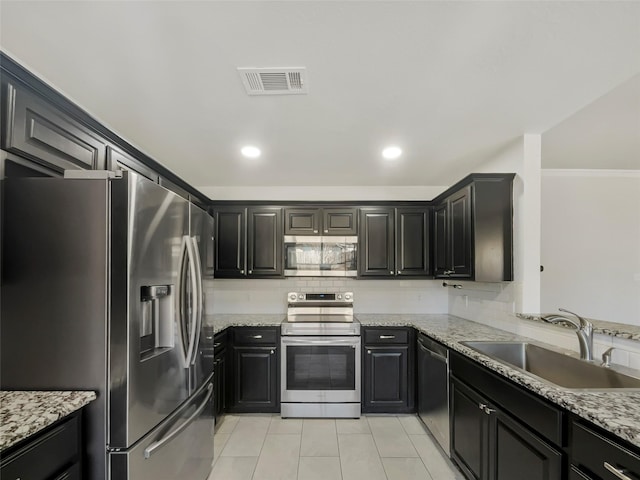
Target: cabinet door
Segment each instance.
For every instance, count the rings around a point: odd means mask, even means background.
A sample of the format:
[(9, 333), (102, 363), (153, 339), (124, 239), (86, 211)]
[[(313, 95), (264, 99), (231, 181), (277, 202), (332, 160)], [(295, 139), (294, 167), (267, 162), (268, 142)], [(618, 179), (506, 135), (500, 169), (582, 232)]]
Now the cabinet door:
[(495, 418), (491, 425), (492, 433), (492, 438), (490, 446), (491, 456), (490, 479), (495, 480), (562, 480), (562, 453), (557, 450), (499, 410), (497, 410), (490, 415)]
[(242, 208), (220, 210), (215, 212), (215, 231), (214, 240), (215, 246), (214, 277), (223, 278), (236, 278), (245, 276), (245, 226), (246, 210)]
[(357, 235), (357, 208), (324, 208), (322, 211), (322, 226), (323, 224), (322, 234), (327, 235), (337, 235), (350, 236)]
[(282, 209), (275, 207), (266, 207), (262, 208), (248, 208), (248, 231), (247, 236), (248, 266), (247, 275), (255, 277), (279, 277), (283, 275), (283, 263), (282, 259), (283, 251)]
[(288, 208), (284, 210), (284, 231), (285, 235), (319, 235), (321, 226), (321, 209), (317, 208)]
[(364, 403), (362, 407), (363, 412), (379, 412), (390, 413), (407, 411), (409, 399), (408, 393), (409, 375), (408, 366), (409, 346), (384, 347), (376, 346), (365, 347), (364, 364)]
[(400, 208), (396, 210), (396, 223), (395, 227), (396, 241), (396, 263), (397, 275), (404, 276), (426, 276), (430, 275), (429, 247), (429, 209)]
[(386, 277), (395, 275), (394, 246), (394, 211), (390, 208), (362, 208), (360, 212), (359, 254), (358, 271), (359, 276), (371, 276)]
[(278, 389), (277, 372), (278, 356), (276, 347), (239, 347), (233, 346), (234, 368), (234, 399), (232, 410), (236, 412), (273, 412), (278, 410)]
[(434, 207), (433, 238), (434, 243), (433, 248), (434, 270), (434, 276), (443, 276), (450, 269), (449, 252), (449, 248), (447, 242), (449, 237), (447, 229), (448, 221), (447, 202)]
[(467, 186), (447, 199), (449, 205), (450, 239), (449, 241), (451, 252), (450, 256), (451, 260), (451, 277), (460, 278), (468, 278), (472, 276), (472, 245), (471, 202), (471, 186)]
[(141, 175), (158, 184), (159, 176), (154, 171), (134, 158), (110, 146), (107, 149), (107, 170), (114, 170), (118, 169), (123, 170), (129, 170)]
[(7, 125), (3, 148), (8, 151), (18, 153), (61, 172), (67, 169), (105, 169), (106, 141), (90, 130), (27, 89), (8, 82), (2, 86), (7, 89)]
[(451, 396), (451, 456), (458, 464), (468, 478), (476, 480), (484, 480), (489, 478), (489, 423), (490, 417), (479, 406), (488, 404), (487, 400), (457, 380), (452, 379), (450, 392)]

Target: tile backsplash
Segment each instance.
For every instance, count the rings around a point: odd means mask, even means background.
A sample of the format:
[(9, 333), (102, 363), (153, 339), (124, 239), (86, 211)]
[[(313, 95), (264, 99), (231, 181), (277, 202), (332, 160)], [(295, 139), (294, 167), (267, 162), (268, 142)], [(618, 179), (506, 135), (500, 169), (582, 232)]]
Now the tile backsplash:
[(359, 280), (348, 278), (339, 278), (291, 277), (283, 279), (265, 280), (238, 279), (210, 280), (205, 282), (206, 308), (207, 314), (232, 313), (258, 313), (271, 314), (286, 313), (286, 294), (292, 291), (312, 292), (335, 291), (354, 291), (354, 312), (359, 313), (406, 313), (410, 314), (433, 313), (447, 313), (448, 305), (448, 294), (441, 281), (431, 280)]

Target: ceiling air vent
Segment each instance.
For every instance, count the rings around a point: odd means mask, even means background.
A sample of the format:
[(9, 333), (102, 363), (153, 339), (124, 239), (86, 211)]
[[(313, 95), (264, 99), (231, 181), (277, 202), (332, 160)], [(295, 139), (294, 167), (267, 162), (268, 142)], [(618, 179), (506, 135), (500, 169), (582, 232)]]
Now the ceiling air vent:
[(249, 95), (274, 95), (297, 94), (304, 94), (308, 93), (306, 77), (306, 67), (268, 68), (246, 68), (242, 67), (238, 68), (244, 87)]

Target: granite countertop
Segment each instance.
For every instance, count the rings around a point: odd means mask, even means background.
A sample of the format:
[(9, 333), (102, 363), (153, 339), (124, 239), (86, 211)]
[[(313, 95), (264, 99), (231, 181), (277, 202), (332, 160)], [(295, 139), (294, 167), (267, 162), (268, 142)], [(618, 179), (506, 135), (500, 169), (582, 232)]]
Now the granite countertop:
[[(640, 340), (640, 326), (635, 325), (611, 322), (601, 320), (586, 318), (588, 320), (593, 324), (593, 332), (599, 334), (612, 336), (620, 338), (635, 340)], [(541, 322), (549, 325), (549, 323), (544, 321), (541, 317), (552, 314), (529, 314), (519, 313), (515, 315), (522, 319), (533, 321)], [(565, 328), (573, 329), (570, 326), (559, 323), (554, 325)], [(565, 315), (571, 317), (571, 315), (560, 312), (561, 315)]]
[[(543, 382), (530, 375), (484, 355), (459, 343), (472, 340), (505, 341), (526, 341), (574, 355), (575, 353), (525, 337), (446, 314), (356, 314), (357, 319), (365, 326), (412, 326), (456, 351), (470, 358), (575, 414), (640, 447), (640, 391), (591, 391), (569, 390)], [(286, 315), (256, 315), (229, 314), (207, 316), (206, 324), (213, 326), (216, 333), (229, 326), (278, 326)]]
[(38, 432), (62, 418), (85, 406), (96, 398), (96, 394), (91, 391), (0, 391), (0, 451), (1, 451)]

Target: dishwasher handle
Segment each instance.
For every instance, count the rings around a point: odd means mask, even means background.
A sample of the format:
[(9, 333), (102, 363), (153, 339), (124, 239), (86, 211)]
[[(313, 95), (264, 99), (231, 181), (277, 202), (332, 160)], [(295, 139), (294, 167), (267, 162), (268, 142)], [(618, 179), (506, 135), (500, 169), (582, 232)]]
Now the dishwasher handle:
[[(433, 358), (446, 364), (448, 364), (448, 351), (445, 347), (435, 346), (435, 348), (428, 344), (423, 338), (418, 338), (418, 344), (420, 348), (433, 357)], [(432, 344), (434, 342), (428, 342)]]

